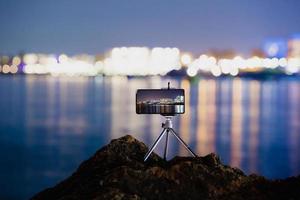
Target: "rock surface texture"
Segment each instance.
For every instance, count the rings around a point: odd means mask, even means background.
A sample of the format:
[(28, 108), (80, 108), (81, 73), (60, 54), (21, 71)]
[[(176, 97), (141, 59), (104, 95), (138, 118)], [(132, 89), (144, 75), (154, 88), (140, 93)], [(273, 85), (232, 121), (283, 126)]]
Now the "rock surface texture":
[(148, 149), (146, 145), (131, 136), (127, 135), (118, 139), (112, 140), (111, 143), (99, 150), (89, 159), (81, 164), (75, 173), (68, 178), (52, 188), (49, 188), (35, 195), (32, 199), (36, 200), (43, 199), (92, 199), (96, 200), (109, 199), (173, 199), (238, 199), (300, 199), (300, 176), (296, 177), (288, 178), (284, 180), (268, 180), (263, 177), (255, 175), (246, 176), (241, 170), (224, 165), (220, 161), (219, 157), (214, 154), (210, 154), (204, 157), (176, 157), (169, 161), (165, 161), (156, 154), (152, 154), (146, 163), (143, 162), (143, 158)]

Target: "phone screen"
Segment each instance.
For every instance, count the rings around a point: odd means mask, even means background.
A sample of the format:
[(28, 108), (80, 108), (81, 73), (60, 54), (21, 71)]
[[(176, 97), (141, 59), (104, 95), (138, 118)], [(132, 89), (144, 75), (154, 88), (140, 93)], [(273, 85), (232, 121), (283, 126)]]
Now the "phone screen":
[(155, 114), (168, 115), (183, 114), (185, 111), (185, 102), (184, 89), (138, 89), (136, 95), (136, 113), (139, 114)]

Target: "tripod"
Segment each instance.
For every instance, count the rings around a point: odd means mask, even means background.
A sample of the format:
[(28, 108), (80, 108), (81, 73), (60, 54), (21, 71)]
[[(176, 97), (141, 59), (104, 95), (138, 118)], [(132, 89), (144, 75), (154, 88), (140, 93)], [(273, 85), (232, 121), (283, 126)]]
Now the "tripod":
[(164, 135), (166, 134), (165, 146), (164, 151), (164, 160), (166, 160), (166, 158), (168, 147), (168, 139), (169, 133), (172, 133), (181, 143), (187, 150), (187, 151), (195, 157), (197, 157), (197, 156), (188, 146), (179, 136), (174, 130), (172, 127), (172, 116), (165, 116), (166, 120), (165, 123), (162, 123), (162, 127), (163, 129), (161, 133), (149, 150), (146, 154), (144, 158), (144, 162), (147, 160), (158, 144)]

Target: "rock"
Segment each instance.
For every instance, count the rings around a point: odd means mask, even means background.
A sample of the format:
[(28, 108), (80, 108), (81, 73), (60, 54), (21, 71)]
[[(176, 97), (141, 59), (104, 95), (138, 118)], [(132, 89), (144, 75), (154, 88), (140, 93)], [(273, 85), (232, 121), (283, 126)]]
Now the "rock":
[(263, 177), (256, 175), (246, 176), (241, 170), (227, 166), (222, 164), (218, 156), (212, 153), (204, 157), (176, 157), (169, 161), (165, 161), (160, 157), (153, 153), (145, 163), (143, 159), (148, 149), (144, 143), (140, 142), (131, 136), (127, 135), (118, 139), (112, 140), (111, 143), (99, 150), (89, 159), (81, 164), (75, 173), (68, 178), (52, 188), (49, 188), (37, 194), (32, 198), (33, 200), (46, 199), (92, 199), (96, 200), (105, 199), (128, 199), (132, 200), (145, 199), (170, 199), (174, 200), (179, 199), (300, 199), (300, 176), (296, 177), (288, 178), (284, 180), (268, 180)]

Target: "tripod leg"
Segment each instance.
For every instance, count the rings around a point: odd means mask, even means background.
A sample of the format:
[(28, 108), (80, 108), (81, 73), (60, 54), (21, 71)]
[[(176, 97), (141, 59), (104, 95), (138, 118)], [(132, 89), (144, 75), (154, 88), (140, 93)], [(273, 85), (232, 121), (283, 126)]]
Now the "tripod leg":
[(163, 130), (159, 136), (151, 147), (146, 154), (144, 158), (144, 162), (145, 162), (154, 150), (157, 145), (163, 136), (166, 130), (167, 129), (163, 129)]
[(166, 129), (166, 138), (165, 142), (164, 155), (164, 160), (166, 160), (168, 147), (168, 141), (169, 129)]
[(182, 144), (187, 150), (187, 151), (195, 157), (197, 157), (197, 156), (188, 146), (179, 136), (178, 134), (177, 136), (177, 134), (174, 130), (173, 128), (170, 128), (171, 131), (174, 135)]

